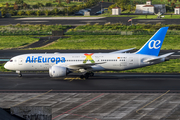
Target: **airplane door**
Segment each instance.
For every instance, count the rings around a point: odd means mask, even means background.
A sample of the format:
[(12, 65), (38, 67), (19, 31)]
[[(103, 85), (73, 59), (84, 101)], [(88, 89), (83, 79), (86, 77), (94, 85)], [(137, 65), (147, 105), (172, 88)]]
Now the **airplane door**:
[(18, 59), (18, 64), (21, 65), (23, 65), (23, 59), (21, 58)]
[(134, 64), (134, 60), (133, 57), (130, 57), (128, 61), (129, 63), (129, 65), (133, 65)]
[(120, 62), (120, 66), (127, 66), (127, 59), (128, 58), (124, 57), (119, 60)]

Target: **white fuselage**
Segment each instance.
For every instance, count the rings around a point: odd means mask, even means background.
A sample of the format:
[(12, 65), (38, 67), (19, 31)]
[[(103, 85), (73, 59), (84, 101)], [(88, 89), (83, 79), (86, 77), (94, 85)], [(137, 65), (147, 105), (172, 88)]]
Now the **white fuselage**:
[(38, 54), (25, 54), (13, 57), (12, 59), (5, 64), (5, 68), (10, 69), (8, 70), (23, 71), (34, 71), (49, 70), (50, 67), (55, 65), (64, 67), (74, 70), (72, 69), (77, 70), (81, 68), (75, 67), (70, 66), (73, 65), (77, 65), (93, 63), (99, 63), (101, 64), (96, 64), (91, 66), (91, 71), (95, 71), (114, 70), (123, 70), (136, 68), (145, 66), (165, 61), (162, 59), (156, 62), (151, 63), (147, 62), (143, 62), (145, 59), (156, 58), (156, 56), (143, 55), (139, 54), (129, 53), (95, 53), (88, 57), (83, 53), (67, 53), (63, 54), (59, 53), (51, 54), (47, 53), (43, 54), (44, 53), (40, 53)]

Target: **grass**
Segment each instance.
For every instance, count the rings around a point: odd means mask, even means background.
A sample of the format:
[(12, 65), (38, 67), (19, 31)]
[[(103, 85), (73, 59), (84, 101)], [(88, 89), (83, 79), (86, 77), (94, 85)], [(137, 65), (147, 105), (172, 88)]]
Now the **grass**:
[[(147, 15), (147, 18), (146, 17), (146, 15), (138, 15), (132, 19), (136, 19), (156, 19), (157, 17), (157, 15)], [(161, 15), (164, 16), (162, 19), (180, 19), (180, 15), (172, 15), (172, 18), (171, 15)]]
[(35, 42), (39, 40), (38, 38), (32, 38), (29, 36), (1, 36), (0, 39), (0, 49), (10, 49), (19, 47), (30, 44), (31, 43)]
[[(71, 37), (67, 38), (60, 39), (52, 44), (48, 46), (44, 47), (36, 48), (34, 49), (110, 49), (108, 50), (115, 49), (124, 49), (136, 47), (138, 49), (142, 47), (151, 37), (152, 35), (112, 35), (72, 35)], [(180, 49), (179, 38), (180, 40), (180, 35), (166, 35), (164, 42), (161, 49), (167, 50), (174, 49)]]
[(125, 73), (127, 72), (128, 73), (180, 73), (180, 59), (169, 59), (171, 60), (167, 61), (157, 64), (153, 65), (140, 68), (128, 70), (122, 71), (119, 72)]

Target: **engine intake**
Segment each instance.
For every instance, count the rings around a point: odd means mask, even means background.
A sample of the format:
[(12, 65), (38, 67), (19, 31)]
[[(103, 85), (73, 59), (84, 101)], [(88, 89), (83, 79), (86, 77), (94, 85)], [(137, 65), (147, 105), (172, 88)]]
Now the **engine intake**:
[(68, 71), (66, 67), (57, 66), (53, 66), (49, 68), (49, 73), (50, 77), (63, 77), (67, 75), (68, 73)]

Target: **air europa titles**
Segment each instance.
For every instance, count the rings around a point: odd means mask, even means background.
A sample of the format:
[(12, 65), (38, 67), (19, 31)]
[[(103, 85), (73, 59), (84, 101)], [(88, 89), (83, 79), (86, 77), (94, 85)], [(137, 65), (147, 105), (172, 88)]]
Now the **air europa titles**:
[(46, 57), (38, 56), (36, 57), (32, 56), (28, 56), (26, 59), (26, 63), (49, 63), (49, 62), (58, 64), (58, 63), (62, 62), (60, 63), (65, 63), (65, 57), (60, 57), (62, 58), (58, 57)]

